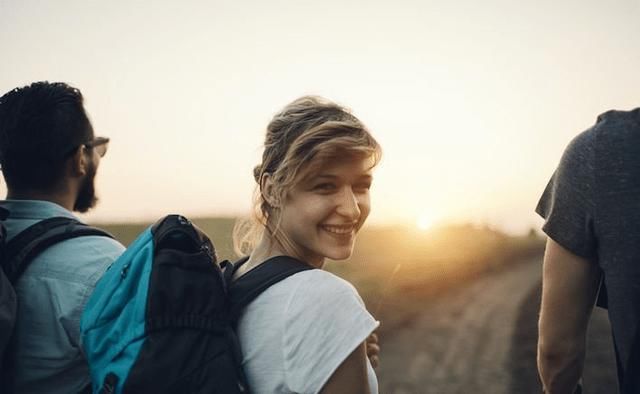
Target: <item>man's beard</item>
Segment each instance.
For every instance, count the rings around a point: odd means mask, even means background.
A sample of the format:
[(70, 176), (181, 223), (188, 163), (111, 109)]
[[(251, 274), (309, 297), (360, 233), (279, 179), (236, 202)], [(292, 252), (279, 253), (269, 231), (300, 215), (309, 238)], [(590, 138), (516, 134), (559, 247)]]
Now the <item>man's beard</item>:
[(88, 170), (86, 175), (81, 186), (76, 199), (73, 210), (81, 213), (85, 213), (96, 205), (98, 201), (95, 191), (95, 185), (96, 165), (92, 163)]

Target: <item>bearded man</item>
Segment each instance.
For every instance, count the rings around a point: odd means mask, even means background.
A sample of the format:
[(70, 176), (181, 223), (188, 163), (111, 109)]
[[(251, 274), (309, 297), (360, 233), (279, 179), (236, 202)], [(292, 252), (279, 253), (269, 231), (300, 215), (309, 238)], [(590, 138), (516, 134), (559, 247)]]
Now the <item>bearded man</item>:
[[(80, 91), (64, 83), (37, 82), (8, 92), (0, 98), (0, 164), (7, 188), (6, 200), (0, 201), (0, 207), (8, 212), (8, 218), (4, 222), (9, 240), (21, 231), (38, 222), (51, 217), (66, 217), (79, 220), (72, 212), (86, 212), (96, 204), (94, 181), (101, 159), (106, 154), (109, 138), (96, 137), (83, 105), (83, 97)], [(123, 246), (111, 238), (93, 235), (74, 238), (56, 243), (34, 258), (14, 285), (18, 302), (13, 340), (14, 352), (10, 366), (13, 371), (13, 391), (17, 393), (77, 393), (85, 389), (90, 382), (88, 366), (79, 343), (79, 323), (82, 310), (97, 281), (108, 267), (124, 250)]]

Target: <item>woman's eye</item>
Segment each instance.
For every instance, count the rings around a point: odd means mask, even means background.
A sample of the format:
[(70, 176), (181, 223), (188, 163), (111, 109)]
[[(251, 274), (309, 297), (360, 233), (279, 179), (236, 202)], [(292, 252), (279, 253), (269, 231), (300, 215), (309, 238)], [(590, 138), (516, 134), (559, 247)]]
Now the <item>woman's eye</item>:
[(330, 183), (322, 183), (317, 185), (313, 188), (316, 190), (327, 191), (335, 189), (335, 185), (334, 185)]
[(371, 187), (371, 183), (368, 182), (366, 183), (357, 184), (354, 186), (355, 190), (362, 191), (366, 191), (370, 189)]

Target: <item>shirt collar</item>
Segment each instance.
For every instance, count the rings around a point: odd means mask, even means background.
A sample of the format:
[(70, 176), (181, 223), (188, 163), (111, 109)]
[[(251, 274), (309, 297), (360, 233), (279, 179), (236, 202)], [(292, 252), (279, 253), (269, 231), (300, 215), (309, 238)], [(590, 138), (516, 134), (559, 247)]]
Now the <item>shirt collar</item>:
[(10, 211), (9, 218), (12, 219), (45, 219), (50, 217), (59, 216), (71, 218), (80, 221), (80, 219), (71, 212), (58, 204), (52, 202), (41, 200), (0, 200), (0, 206)]

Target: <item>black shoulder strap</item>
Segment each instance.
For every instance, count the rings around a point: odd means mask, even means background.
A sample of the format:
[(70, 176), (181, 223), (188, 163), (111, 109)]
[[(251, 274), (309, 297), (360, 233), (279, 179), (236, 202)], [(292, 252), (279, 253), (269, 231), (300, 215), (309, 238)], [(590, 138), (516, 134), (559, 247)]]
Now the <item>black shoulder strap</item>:
[[(297, 259), (287, 256), (277, 256), (267, 260), (242, 276), (237, 280), (229, 284), (230, 309), (233, 318), (237, 318), (240, 312), (245, 307), (259, 295), (264, 291), (274, 284), (296, 273), (315, 268)], [(246, 258), (241, 260), (233, 266), (233, 270), (245, 262)]]
[(3, 207), (0, 207), (0, 221), (2, 221), (6, 220), (9, 215), (9, 210)]
[(27, 267), (30, 261), (50, 246), (62, 241), (73, 238), (88, 235), (93, 235), (104, 236), (114, 238), (111, 234), (103, 230), (89, 226), (71, 218), (65, 217), (53, 217), (41, 221), (29, 227), (18, 234), (7, 243), (4, 258), (2, 264), (6, 275), (12, 284), (14, 284)]

